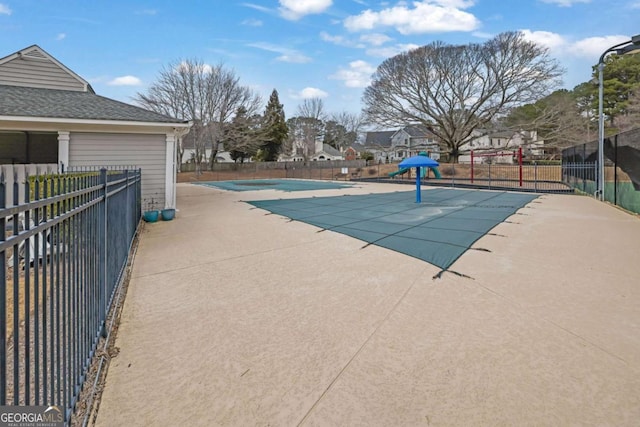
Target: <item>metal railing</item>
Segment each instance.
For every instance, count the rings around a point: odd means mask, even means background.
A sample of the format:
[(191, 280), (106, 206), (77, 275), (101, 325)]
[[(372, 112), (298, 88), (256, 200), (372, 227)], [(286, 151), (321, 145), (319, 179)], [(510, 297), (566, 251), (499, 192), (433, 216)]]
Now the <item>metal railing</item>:
[[(109, 171), (103, 169), (98, 172), (88, 172), (30, 176), (21, 184), (15, 180), (12, 190), (13, 200), (7, 208), (4, 170), (0, 178), (0, 228), (5, 231), (0, 235), (0, 375), (0, 405), (54, 405), (64, 409), (67, 424), (85, 380), (100, 337), (105, 335), (105, 321), (115, 292), (120, 284), (140, 220), (141, 170)], [(17, 199), (20, 193), (24, 194), (24, 202)], [(24, 185), (24, 192), (19, 191), (19, 185)]]
[[(562, 178), (562, 168), (560, 164), (500, 164), (478, 163), (473, 165), (469, 163), (441, 163), (436, 172), (428, 169), (422, 182), (427, 185), (443, 186), (465, 188), (474, 188), (546, 193), (570, 193), (574, 191)], [(363, 170), (362, 181), (370, 181), (415, 184), (415, 170), (389, 178), (389, 174), (398, 171), (398, 165), (388, 165), (368, 167)]]

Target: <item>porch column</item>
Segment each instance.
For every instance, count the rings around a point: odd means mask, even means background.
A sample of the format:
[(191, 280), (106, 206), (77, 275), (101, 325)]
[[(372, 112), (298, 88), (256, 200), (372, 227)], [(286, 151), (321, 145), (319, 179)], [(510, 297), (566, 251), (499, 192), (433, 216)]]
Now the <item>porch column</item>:
[(165, 168), (165, 208), (176, 208), (176, 133), (166, 133), (166, 145)]
[(68, 170), (69, 165), (69, 150), (70, 132), (66, 131), (58, 131), (58, 168), (60, 172)]

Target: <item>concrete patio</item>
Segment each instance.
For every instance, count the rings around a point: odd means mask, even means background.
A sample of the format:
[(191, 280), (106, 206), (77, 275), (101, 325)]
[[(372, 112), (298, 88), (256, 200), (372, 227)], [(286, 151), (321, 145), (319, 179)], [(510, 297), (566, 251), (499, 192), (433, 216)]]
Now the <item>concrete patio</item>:
[[(121, 352), (111, 363), (97, 419), (97, 426), (294, 425), (327, 426), (454, 425), (638, 425), (640, 411), (640, 219), (588, 197), (546, 194), (476, 243), (491, 252), (468, 251), (451, 268), (471, 278), (445, 273), (440, 280), (432, 278), (440, 269), (430, 264), (377, 246), (367, 246), (355, 239), (267, 213), (239, 200), (309, 197), (309, 192), (284, 193), (271, 190), (237, 193), (188, 184), (178, 184), (178, 214), (173, 221), (147, 224), (141, 237), (116, 343)], [(320, 196), (411, 190), (403, 185), (363, 184), (351, 189), (314, 191), (312, 195)]]

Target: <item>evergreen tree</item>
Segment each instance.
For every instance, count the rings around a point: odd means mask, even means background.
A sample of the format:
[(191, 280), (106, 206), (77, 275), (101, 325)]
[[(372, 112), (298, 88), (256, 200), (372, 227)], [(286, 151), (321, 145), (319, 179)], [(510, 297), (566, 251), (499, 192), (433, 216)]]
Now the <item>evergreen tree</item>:
[(280, 103), (277, 90), (275, 88), (270, 97), (264, 113), (262, 131), (262, 136), (263, 144), (261, 150), (261, 159), (265, 161), (276, 161), (281, 150), (283, 144), (287, 139), (288, 133), (288, 129), (282, 104)]

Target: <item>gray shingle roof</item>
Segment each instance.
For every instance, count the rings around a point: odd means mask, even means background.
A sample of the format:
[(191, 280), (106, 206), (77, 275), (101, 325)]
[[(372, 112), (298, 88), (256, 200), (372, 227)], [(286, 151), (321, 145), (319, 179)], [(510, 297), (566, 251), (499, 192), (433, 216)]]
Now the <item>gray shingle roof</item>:
[(334, 156), (341, 156), (342, 154), (340, 151), (328, 144), (323, 144), (323, 151), (328, 154)]
[(365, 151), (366, 150), (365, 146), (359, 143), (354, 143), (350, 145), (350, 148), (354, 149), (357, 152), (361, 153)]
[(365, 146), (380, 146), (387, 147), (391, 146), (391, 136), (397, 131), (379, 131), (377, 132), (367, 132), (366, 137)]
[(58, 90), (14, 86), (0, 85), (0, 116), (17, 116), (74, 119), (129, 121), (164, 123), (185, 123), (186, 121), (177, 119), (146, 110), (142, 108), (107, 98), (87, 92)]
[(427, 127), (421, 124), (414, 124), (416, 125), (411, 125), (404, 127), (404, 130), (412, 137), (421, 137), (419, 138), (427, 137), (431, 137), (432, 133), (427, 129)]

